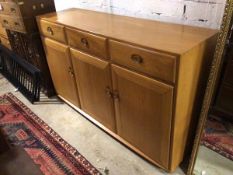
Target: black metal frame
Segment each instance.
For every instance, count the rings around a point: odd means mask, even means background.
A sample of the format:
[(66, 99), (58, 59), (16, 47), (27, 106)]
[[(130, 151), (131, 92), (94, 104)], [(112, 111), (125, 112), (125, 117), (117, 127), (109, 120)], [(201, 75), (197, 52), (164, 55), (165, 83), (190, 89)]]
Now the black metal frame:
[(37, 68), (23, 59), (21, 58), (13, 52), (1, 45), (0, 46), (0, 60), (1, 58), (0, 65), (0, 72), (16, 87), (17, 87), (20, 92), (32, 103), (33, 103), (40, 100), (40, 96), (41, 78), (41, 71)]
[(40, 34), (36, 32), (37, 33), (24, 34), (17, 32), (6, 30), (11, 47), (14, 53), (16, 54), (30, 64), (38, 68), (41, 72), (41, 91), (44, 93), (49, 97), (50, 97), (56, 94), (54, 89), (52, 80), (47, 62), (46, 57), (42, 43), (40, 36)]

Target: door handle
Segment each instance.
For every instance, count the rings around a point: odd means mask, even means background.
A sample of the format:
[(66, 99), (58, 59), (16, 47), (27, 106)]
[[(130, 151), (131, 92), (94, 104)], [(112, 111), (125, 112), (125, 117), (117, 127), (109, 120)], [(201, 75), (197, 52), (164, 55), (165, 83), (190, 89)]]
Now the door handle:
[(74, 77), (74, 73), (71, 67), (69, 67), (68, 71), (71, 76)]
[(107, 86), (105, 90), (106, 95), (110, 98), (114, 98), (113, 97), (112, 91), (109, 86)]
[(120, 100), (119, 93), (117, 90), (114, 90), (113, 93), (113, 99), (117, 101), (119, 101)]

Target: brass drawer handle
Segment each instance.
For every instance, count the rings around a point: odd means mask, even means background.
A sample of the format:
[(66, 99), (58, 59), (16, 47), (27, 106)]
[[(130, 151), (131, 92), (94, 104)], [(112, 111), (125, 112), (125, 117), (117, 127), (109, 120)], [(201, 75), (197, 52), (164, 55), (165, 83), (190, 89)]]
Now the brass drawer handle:
[(54, 35), (54, 33), (51, 27), (47, 27), (47, 31), (50, 35)]
[(36, 10), (37, 6), (36, 8), (36, 5), (33, 5), (32, 8), (34, 10)]
[(81, 41), (82, 45), (83, 45), (87, 48), (89, 48), (89, 44), (87, 39), (85, 38), (81, 38)]
[(9, 9), (12, 10), (10, 11), (16, 13), (16, 9), (14, 8)]
[(4, 24), (8, 24), (8, 21), (7, 20), (3, 20), (3, 22)]
[(143, 59), (140, 55), (134, 54), (131, 55), (131, 60), (139, 64), (143, 63)]

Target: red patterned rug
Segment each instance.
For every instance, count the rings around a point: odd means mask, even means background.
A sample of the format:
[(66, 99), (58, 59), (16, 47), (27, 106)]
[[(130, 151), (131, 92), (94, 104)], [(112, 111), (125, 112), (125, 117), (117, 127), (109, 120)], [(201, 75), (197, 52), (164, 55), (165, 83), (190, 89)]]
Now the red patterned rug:
[(44, 175), (99, 175), (100, 173), (97, 169), (90, 164), (78, 151), (70, 145), (64, 140), (52, 129), (21, 102), (13, 95), (11, 93), (0, 96), (0, 126), (3, 130), (4, 135), (12, 146), (20, 146), (24, 148), (24, 149), (34, 162), (35, 164), (39, 165), (39, 166)]
[(202, 144), (214, 151), (222, 155), (231, 160), (233, 160), (233, 123), (227, 122), (223, 120), (220, 118), (213, 116), (209, 116), (207, 121), (205, 129), (203, 135), (202, 140)]

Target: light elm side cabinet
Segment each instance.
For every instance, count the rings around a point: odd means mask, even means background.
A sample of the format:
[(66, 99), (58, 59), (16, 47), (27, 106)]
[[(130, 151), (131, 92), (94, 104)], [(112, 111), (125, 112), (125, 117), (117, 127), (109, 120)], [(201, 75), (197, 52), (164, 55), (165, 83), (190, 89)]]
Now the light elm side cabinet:
[(126, 17), (79, 9), (69, 9), (64, 11), (37, 17), (38, 25), (43, 39), (50, 70), (58, 96), (87, 114), (86, 117), (124, 144), (154, 164), (170, 172), (174, 171), (183, 159), (186, 145), (190, 141), (188, 135), (194, 133), (192, 123), (193, 119), (197, 118), (202, 98), (200, 94), (204, 89), (218, 31), (174, 24), (170, 24), (140, 19)]

